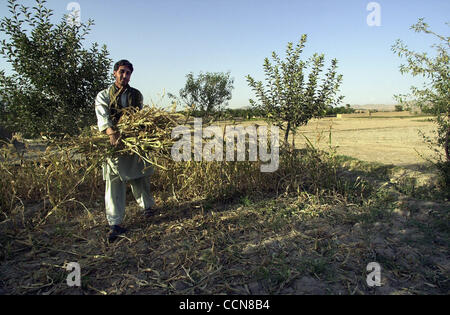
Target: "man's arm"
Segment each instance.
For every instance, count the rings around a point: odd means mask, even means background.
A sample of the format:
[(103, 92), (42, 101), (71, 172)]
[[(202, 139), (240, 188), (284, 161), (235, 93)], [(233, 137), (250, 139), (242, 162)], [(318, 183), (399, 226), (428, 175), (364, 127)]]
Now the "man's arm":
[(110, 118), (109, 103), (109, 99), (108, 90), (104, 90), (97, 95), (95, 102), (95, 110), (97, 118), (97, 122), (98, 128), (100, 132), (105, 132), (109, 136), (111, 145), (117, 145), (119, 140), (120, 134), (117, 130), (115, 130)]

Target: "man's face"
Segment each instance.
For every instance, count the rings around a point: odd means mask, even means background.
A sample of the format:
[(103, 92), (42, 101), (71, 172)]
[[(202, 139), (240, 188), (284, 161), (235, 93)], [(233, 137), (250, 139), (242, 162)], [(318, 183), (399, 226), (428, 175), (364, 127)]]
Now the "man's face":
[(116, 80), (116, 85), (119, 87), (124, 87), (129, 83), (131, 75), (131, 70), (126, 66), (120, 66), (117, 71), (114, 71), (114, 76)]

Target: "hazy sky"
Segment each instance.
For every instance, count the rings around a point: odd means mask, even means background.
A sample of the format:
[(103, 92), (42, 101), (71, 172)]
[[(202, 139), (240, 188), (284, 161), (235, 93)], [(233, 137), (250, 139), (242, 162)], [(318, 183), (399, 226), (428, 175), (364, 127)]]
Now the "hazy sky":
[[(371, 1), (361, 0), (170, 0), (159, 1), (139, 0), (128, 1), (110, 0), (78, 0), (82, 23), (92, 18), (95, 22), (85, 46), (93, 42), (106, 45), (114, 62), (123, 58), (131, 61), (135, 68), (130, 84), (144, 93), (145, 103), (158, 102), (163, 92), (177, 93), (184, 86), (186, 74), (190, 72), (230, 72), (235, 81), (230, 107), (248, 106), (248, 98), (255, 98), (244, 77), (249, 74), (257, 80), (264, 80), (262, 62), (274, 51), (283, 57), (288, 42), (296, 43), (305, 32), (309, 37), (302, 57), (306, 59), (316, 52), (325, 54), (327, 67), (332, 58), (338, 59), (338, 72), (344, 76), (340, 94), (345, 96), (343, 104), (395, 103), (393, 94), (406, 93), (411, 85), (417, 85), (420, 81), (399, 73), (400, 58), (391, 51), (391, 47), (399, 37), (411, 48), (417, 51), (428, 51), (435, 40), (430, 35), (418, 34), (409, 29), (421, 17), (439, 34), (449, 36), (449, 28), (445, 23), (450, 21), (450, 0), (378, 0), (380, 26), (369, 26), (367, 20), (368, 15), (377, 13), (366, 8)], [(68, 12), (67, 7), (71, 0), (47, 0), (47, 7), (53, 9), (56, 23)], [(6, 0), (1, 0), (0, 16), (9, 15)], [(34, 0), (18, 0), (25, 6), (34, 6)], [(0, 69), (10, 69), (5, 60), (0, 60)]]

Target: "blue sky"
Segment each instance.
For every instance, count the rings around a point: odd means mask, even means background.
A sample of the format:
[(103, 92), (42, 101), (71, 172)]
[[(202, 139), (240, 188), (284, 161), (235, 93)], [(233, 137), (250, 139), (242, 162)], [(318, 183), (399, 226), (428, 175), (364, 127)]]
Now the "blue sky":
[[(92, 19), (96, 22), (85, 44), (86, 48), (93, 42), (106, 45), (114, 62), (123, 58), (131, 61), (135, 68), (130, 84), (144, 93), (145, 103), (165, 103), (159, 99), (164, 92), (177, 93), (184, 86), (186, 74), (190, 72), (230, 72), (235, 81), (230, 107), (234, 108), (248, 106), (248, 99), (255, 97), (244, 78), (249, 74), (257, 80), (264, 80), (262, 62), (274, 51), (283, 57), (288, 42), (297, 42), (305, 32), (309, 37), (303, 55), (304, 60), (314, 53), (324, 53), (328, 65), (332, 58), (338, 59), (338, 72), (344, 76), (340, 94), (345, 96), (343, 104), (395, 104), (393, 94), (406, 93), (411, 85), (420, 85), (421, 80), (400, 74), (398, 68), (403, 61), (390, 50), (396, 39), (401, 39), (411, 48), (417, 51), (428, 51), (434, 39), (428, 35), (414, 33), (409, 27), (421, 17), (439, 34), (449, 36), (449, 27), (444, 23), (449, 22), (450, 1), (444, 0), (379, 0), (381, 26), (368, 26), (366, 18), (372, 12), (367, 10), (368, 0), (170, 0), (160, 1), (138, 0), (130, 1), (108, 0), (78, 0), (81, 10), (81, 21)], [(47, 7), (53, 9), (56, 23), (68, 12), (67, 5), (73, 1), (59, 0), (47, 0)], [(0, 6), (0, 16), (8, 15), (6, 0), (2, 0)], [(19, 0), (24, 5), (32, 7), (34, 0)], [(0, 69), (10, 69), (5, 60), (0, 60)], [(126, 46), (119, 40), (127, 37)]]

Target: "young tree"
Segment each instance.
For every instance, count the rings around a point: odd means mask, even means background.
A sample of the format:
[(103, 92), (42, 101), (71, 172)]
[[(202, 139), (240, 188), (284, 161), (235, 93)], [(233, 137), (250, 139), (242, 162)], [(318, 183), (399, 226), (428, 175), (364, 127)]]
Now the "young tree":
[(0, 53), (12, 66), (13, 72), (12, 76), (7, 76), (4, 70), (0, 71), (0, 95), (6, 104), (1, 109), (0, 124), (15, 131), (19, 131), (28, 136), (36, 136), (43, 132), (60, 132), (75, 134), (84, 126), (95, 124), (94, 100), (97, 93), (108, 86), (111, 80), (109, 70), (112, 62), (105, 46), (100, 49), (97, 43), (93, 44), (89, 51), (83, 48), (82, 43), (93, 24), (92, 19), (86, 24), (69, 23), (66, 15), (58, 25), (51, 24), (52, 10), (45, 8), (46, 0), (36, 0), (36, 6), (31, 9), (17, 3), (17, 0), (8, 0), (8, 7), (12, 17), (5, 17), (0, 20), (0, 31), (6, 35), (7, 39), (2, 40)]
[(398, 112), (402, 112), (403, 110), (403, 105), (395, 105), (395, 111)]
[[(416, 32), (421, 33), (430, 34), (434, 36), (439, 40), (439, 44), (434, 44), (432, 47), (436, 49), (436, 55), (432, 58), (426, 53), (418, 53), (410, 50), (399, 38), (391, 49), (401, 57), (407, 58), (407, 64), (399, 66), (401, 74), (409, 73), (415, 76), (422, 76), (429, 80), (422, 89), (415, 87), (411, 87), (411, 95), (415, 100), (414, 102), (425, 112), (433, 114), (438, 127), (438, 144), (444, 151), (447, 162), (450, 162), (450, 82), (449, 78), (450, 72), (449, 54), (450, 42), (450, 37), (446, 37), (438, 34), (430, 30), (429, 25), (425, 23), (422, 17), (416, 24), (410, 27)], [(404, 95), (396, 96), (400, 102), (408, 105)]]
[[(230, 77), (230, 72), (224, 73), (219, 72), (217, 73), (213, 73), (207, 72), (206, 74), (200, 73), (196, 79), (192, 72), (186, 75), (187, 80), (184, 88), (179, 91), (180, 97), (187, 106), (194, 106), (194, 110), (202, 117), (210, 117), (216, 112), (220, 111), (223, 107), (227, 105), (227, 101), (231, 100), (234, 79)], [(177, 98), (172, 94), (167, 94), (172, 98)]]
[[(307, 124), (310, 119), (323, 117), (329, 107), (340, 103), (343, 97), (337, 97), (336, 94), (342, 81), (342, 75), (336, 74), (337, 60), (333, 58), (331, 65), (320, 84), (320, 74), (324, 65), (324, 55), (315, 54), (306, 61), (299, 60), (308, 35), (303, 34), (295, 49), (292, 43), (288, 43), (286, 51), (286, 60), (282, 61), (276, 53), (272, 53), (273, 64), (265, 57), (264, 66), (266, 85), (260, 81), (256, 81), (248, 74), (247, 79), (248, 83), (255, 92), (260, 104), (250, 99), (251, 105), (262, 110), (266, 115), (267, 119), (285, 131), (285, 141), (286, 143), (290, 132), (295, 139), (295, 133), (299, 126)], [(304, 78), (308, 74), (308, 81)]]

